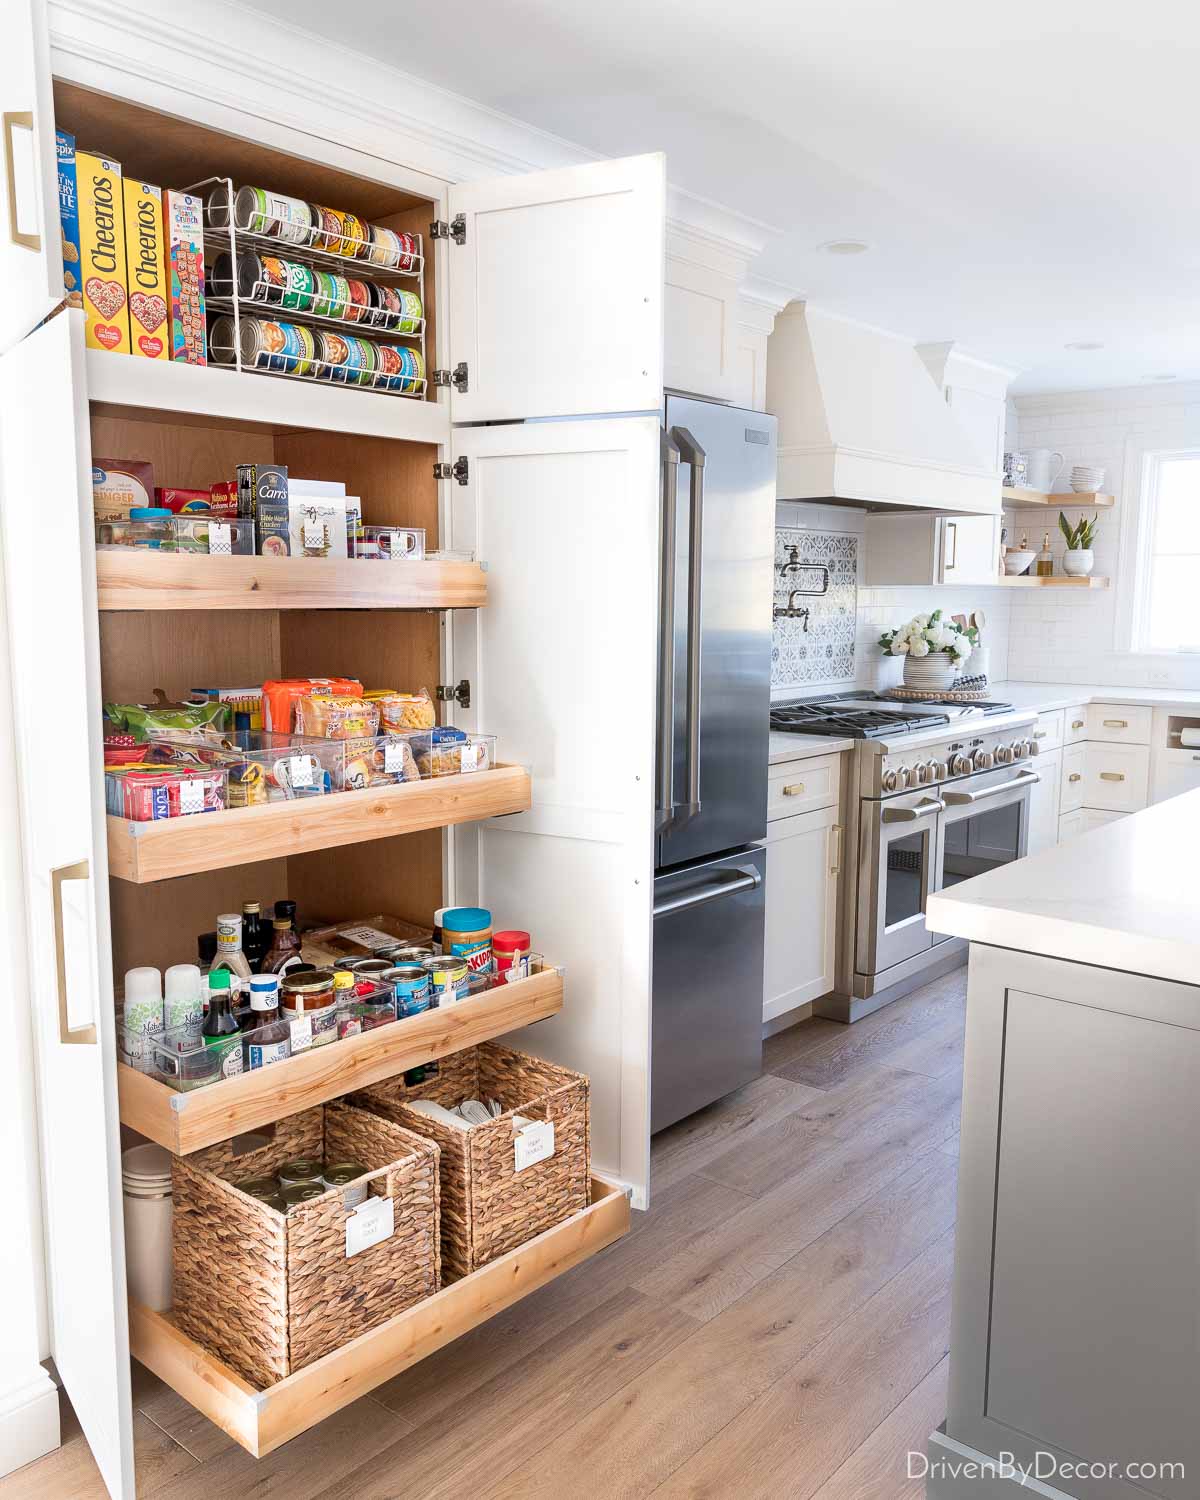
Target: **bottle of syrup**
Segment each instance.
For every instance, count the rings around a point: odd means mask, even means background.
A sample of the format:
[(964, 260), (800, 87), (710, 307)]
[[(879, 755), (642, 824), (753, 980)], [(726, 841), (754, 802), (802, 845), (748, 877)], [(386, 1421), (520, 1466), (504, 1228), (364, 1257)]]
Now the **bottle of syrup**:
[(262, 973), (282, 976), (302, 963), (300, 939), (294, 930), (291, 918), (277, 915), (272, 924), (273, 932), (271, 945), (263, 961)]

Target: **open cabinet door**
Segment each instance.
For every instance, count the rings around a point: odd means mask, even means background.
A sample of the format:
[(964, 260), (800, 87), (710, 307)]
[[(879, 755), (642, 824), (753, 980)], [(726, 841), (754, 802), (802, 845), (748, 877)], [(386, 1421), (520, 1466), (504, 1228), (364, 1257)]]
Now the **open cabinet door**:
[(45, 34), (44, 0), (5, 0), (4, 46), (0, 53), (0, 159), (0, 352), (8, 349), (40, 322), (63, 299), (62, 258), (56, 187), (57, 174), (48, 53)]
[(7, 595), (29, 945), (37, 1097), (42, 1155), (51, 1344), (54, 1361), (111, 1495), (134, 1500), (132, 1428), (104, 811), (101, 774), (99, 657), (82, 313), (62, 313), (0, 358), (0, 510)]
[(665, 157), (654, 154), (450, 187), (448, 200), (456, 237), (448, 245), (451, 365), (467, 367), (451, 394), (451, 420), (461, 422), (657, 410), (662, 397), (665, 188)]
[(590, 1075), (593, 1166), (632, 1188), (634, 1205), (645, 1207), (649, 1168), (650, 994), (653, 873), (659, 424), (656, 418), (634, 417), (602, 421), (541, 423), (460, 430), (454, 434), (454, 454), (468, 458), (468, 485), (453, 485), (450, 546), (473, 547), (490, 568), (487, 609), (453, 612), (454, 675), (472, 681), (470, 709), (456, 711), (455, 723), (498, 735), (498, 758), (530, 767), (534, 787), (531, 811), (470, 826), (457, 833), (454, 901), (476, 901), (492, 910), (494, 928), (527, 928), (535, 949), (566, 968), (563, 1013), (516, 1035), (515, 1045)]

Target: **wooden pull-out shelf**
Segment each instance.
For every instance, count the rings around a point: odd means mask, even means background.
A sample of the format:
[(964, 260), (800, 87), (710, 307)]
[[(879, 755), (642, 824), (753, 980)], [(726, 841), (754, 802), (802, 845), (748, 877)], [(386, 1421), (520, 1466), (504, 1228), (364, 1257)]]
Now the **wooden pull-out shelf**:
[(372, 560), (245, 556), (215, 557), (199, 554), (167, 554), (131, 549), (101, 549), (96, 556), (99, 609), (103, 610), (148, 610), (435, 609), (481, 607), (487, 603), (486, 575), (478, 563), (436, 561), (400, 562)]
[(419, 780), (394, 786), (146, 822), (134, 822), (107, 816), (109, 875), (138, 884), (442, 827), (528, 810), (531, 804), (530, 774), (522, 767), (501, 765), (485, 771)]
[(484, 1322), (620, 1238), (629, 1229), (630, 1209), (625, 1190), (593, 1177), (590, 1206), (486, 1266), (269, 1388), (259, 1391), (181, 1332), (167, 1315), (130, 1303), (130, 1341), (132, 1354), (255, 1457), (261, 1457)]
[(186, 1154), (246, 1132), (426, 1063), (510, 1032), (558, 1013), (564, 1004), (562, 971), (546, 969), (525, 979), (496, 988), (458, 1004), (401, 1019), (371, 1031), (301, 1053), (285, 1061), (188, 1092), (177, 1092), (153, 1077), (121, 1063), (117, 1066), (121, 1122), (176, 1154)]

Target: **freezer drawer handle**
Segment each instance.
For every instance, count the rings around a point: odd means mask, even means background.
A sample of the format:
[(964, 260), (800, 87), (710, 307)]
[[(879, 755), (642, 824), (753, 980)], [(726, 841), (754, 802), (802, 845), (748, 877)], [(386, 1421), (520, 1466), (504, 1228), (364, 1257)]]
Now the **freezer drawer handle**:
[(673, 775), (674, 725), (674, 666), (676, 503), (679, 450), (672, 436), (664, 431), (661, 435), (661, 453), (663, 502), (662, 517), (659, 630), (659, 689), (657, 763), (658, 780), (656, 818), (656, 831), (661, 832), (672, 823), (675, 811)]
[(696, 817), (701, 810), (700, 777), (701, 656), (703, 631), (702, 610), (705, 451), (686, 428), (674, 427), (671, 434), (678, 446), (681, 461), (689, 465), (691, 472), (689, 492), (688, 602), (686, 690), (685, 763), (686, 784), (685, 801), (676, 810), (675, 827), (681, 826)]
[(98, 1040), (94, 1023), (72, 1029), (69, 1020), (66, 980), (66, 966), (63, 939), (62, 900), (62, 884), (68, 880), (90, 880), (90, 868), (87, 859), (71, 865), (51, 869), (53, 931), (55, 948), (59, 1038), (63, 1045), (75, 1044), (94, 1045)]
[(885, 823), (915, 821), (930, 814), (944, 811), (947, 803), (935, 798), (925, 798), (916, 807), (888, 807), (883, 810), (882, 818)]
[(977, 803), (1017, 788), (1038, 784), (1042, 778), (1037, 772), (1028, 771), (1006, 781), (978, 791), (947, 791), (944, 796), (948, 805), (964, 805)]
[(750, 867), (722, 877), (709, 884), (655, 902), (652, 913), (655, 918), (691, 909), (742, 891), (755, 889), (761, 885), (762, 877), (758, 870)]

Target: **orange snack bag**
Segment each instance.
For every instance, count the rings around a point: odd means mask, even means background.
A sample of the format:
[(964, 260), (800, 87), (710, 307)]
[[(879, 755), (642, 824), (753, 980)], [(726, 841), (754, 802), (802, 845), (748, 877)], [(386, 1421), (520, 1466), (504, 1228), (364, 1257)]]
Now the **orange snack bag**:
[(263, 704), (264, 728), (269, 731), (281, 733), (295, 732), (297, 702), (314, 694), (337, 694), (345, 697), (362, 698), (363, 690), (361, 683), (352, 679), (309, 679), (274, 679), (263, 684)]

